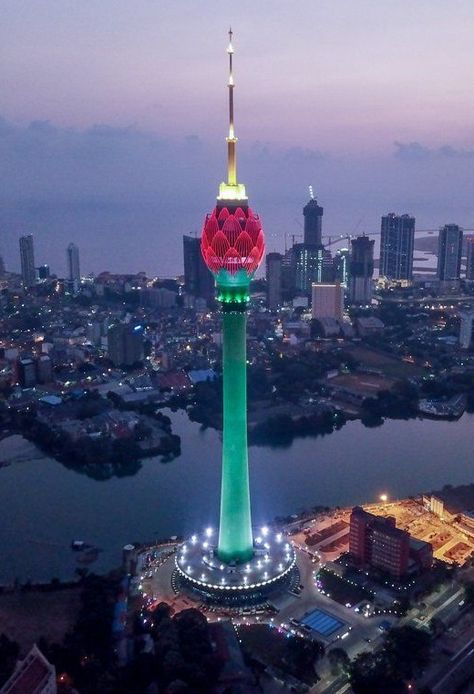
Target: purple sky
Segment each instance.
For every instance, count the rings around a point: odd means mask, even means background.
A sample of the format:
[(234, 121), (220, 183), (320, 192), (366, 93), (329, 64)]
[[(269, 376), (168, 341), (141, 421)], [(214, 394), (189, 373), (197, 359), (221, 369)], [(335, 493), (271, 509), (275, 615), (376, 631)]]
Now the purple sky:
[(181, 272), (181, 235), (200, 228), (203, 215), (211, 207), (224, 170), (226, 102), (226, 32), (230, 22), (234, 28), (239, 174), (264, 221), (270, 250), (283, 248), (285, 233), (296, 233), (310, 182), (325, 209), (324, 230), (335, 234), (378, 229), (380, 215), (391, 210), (416, 214), (418, 228), (433, 228), (450, 221), (474, 227), (474, 109), (472, 31), (474, 15), (473, 0), (318, 0), (237, 2), (124, 0), (3, 0), (0, 27), (0, 75), (0, 248), (10, 269), (19, 267), (17, 236), (31, 231), (35, 236), (37, 263), (48, 262), (60, 275), (65, 269), (64, 250), (71, 239), (80, 246), (83, 271), (142, 269), (159, 275)]

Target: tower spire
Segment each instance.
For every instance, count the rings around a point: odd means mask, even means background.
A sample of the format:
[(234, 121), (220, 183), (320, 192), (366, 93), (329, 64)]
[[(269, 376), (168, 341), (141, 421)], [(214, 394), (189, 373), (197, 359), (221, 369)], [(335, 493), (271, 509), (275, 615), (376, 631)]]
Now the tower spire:
[(229, 40), (227, 51), (229, 59), (229, 72), (227, 85), (228, 91), (228, 111), (229, 121), (228, 134), (226, 138), (227, 144), (227, 181), (220, 184), (219, 189), (218, 201), (227, 203), (236, 202), (241, 206), (247, 204), (247, 198), (244, 184), (237, 183), (236, 149), (237, 139), (235, 134), (234, 117), (234, 95), (233, 58), (234, 51), (233, 42), (233, 31), (230, 27), (228, 32)]
[(233, 55), (234, 51), (232, 41), (233, 33), (230, 26), (228, 34), (229, 34), (229, 42), (227, 50), (229, 58), (228, 98), (229, 102), (229, 131), (227, 139), (228, 147), (228, 178), (227, 183), (234, 186), (237, 184), (236, 167), (236, 148), (237, 138), (235, 137), (234, 124), (234, 107), (233, 92), (234, 88), (233, 69)]

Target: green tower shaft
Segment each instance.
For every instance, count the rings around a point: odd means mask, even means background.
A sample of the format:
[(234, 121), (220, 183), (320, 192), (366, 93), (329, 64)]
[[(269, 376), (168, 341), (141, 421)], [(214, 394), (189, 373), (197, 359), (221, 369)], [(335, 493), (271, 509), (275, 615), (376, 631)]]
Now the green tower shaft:
[(246, 366), (246, 299), (222, 303), (223, 311), (223, 449), (220, 517), (218, 548), (218, 556), (223, 561), (240, 563), (249, 560), (253, 554), (247, 444), (247, 395)]

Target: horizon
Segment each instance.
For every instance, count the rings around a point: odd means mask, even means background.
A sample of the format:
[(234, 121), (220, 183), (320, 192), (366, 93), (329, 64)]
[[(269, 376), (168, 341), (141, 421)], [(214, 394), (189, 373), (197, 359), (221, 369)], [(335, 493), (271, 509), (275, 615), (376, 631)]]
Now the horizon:
[[(269, 250), (284, 250), (285, 235), (298, 234), (309, 183), (324, 208), (323, 234), (334, 235), (379, 231), (380, 217), (390, 211), (414, 214), (420, 228), (435, 229), (451, 221), (470, 229), (474, 224), (471, 182), (474, 173), (473, 96), (469, 86), (473, 63), (468, 28), (474, 19), (474, 8), (470, 3), (418, 2), (416, 7), (391, 1), (375, 8), (371, 2), (300, 3), (298, 16), (283, 2), (272, 3), (272, 10), (243, 1), (230, 19), (225, 8), (204, 7), (198, 17), (192, 15), (190, 2), (156, 8), (141, 0), (132, 8), (107, 0), (99, 6), (58, 5), (52, 0), (39, 7), (28, 0), (6, 5), (3, 26), (5, 88), (0, 106), (0, 191), (0, 251), (10, 269), (19, 268), (18, 237), (33, 233), (37, 264), (48, 263), (58, 275), (65, 266), (65, 248), (71, 240), (80, 247), (82, 272), (145, 270), (151, 275), (182, 272), (182, 235), (200, 231), (206, 213), (212, 208), (225, 168), (227, 33), (230, 22), (234, 32), (239, 179), (246, 184), (251, 204), (262, 217)], [(439, 47), (455, 34), (455, 50), (443, 53)]]

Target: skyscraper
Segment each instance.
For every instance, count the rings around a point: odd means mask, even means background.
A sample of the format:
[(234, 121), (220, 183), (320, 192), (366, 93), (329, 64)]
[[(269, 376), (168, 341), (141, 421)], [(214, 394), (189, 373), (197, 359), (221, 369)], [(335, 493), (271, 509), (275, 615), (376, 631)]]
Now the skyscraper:
[(200, 245), (200, 238), (191, 236), (183, 235), (183, 242), (184, 276), (184, 287), (186, 293), (197, 298), (204, 298), (208, 302), (213, 301), (215, 296), (214, 280), (203, 260)]
[(115, 366), (131, 366), (143, 359), (143, 331), (141, 326), (135, 326), (125, 323), (117, 323), (110, 326), (107, 333), (108, 347), (108, 356)]
[(413, 277), (413, 260), (415, 225), (415, 218), (407, 214), (399, 215), (390, 213), (382, 217), (381, 224), (380, 269), (380, 276), (389, 280), (404, 281), (410, 282)]
[(227, 140), (227, 181), (220, 184), (216, 205), (204, 222), (201, 243), (203, 257), (216, 282), (217, 296), (222, 312), (223, 427), (222, 442), (222, 468), (219, 530), (217, 544), (212, 538), (212, 528), (207, 528), (203, 543), (195, 535), (178, 549), (175, 564), (184, 585), (194, 591), (204, 591), (207, 600), (212, 596), (222, 601), (241, 601), (256, 600), (267, 587), (272, 590), (292, 571), (295, 561), (294, 552), (281, 533), (274, 537), (265, 526), (254, 540), (251, 518), (247, 439), (246, 315), (251, 281), (264, 256), (264, 237), (260, 219), (249, 206), (245, 186), (237, 182), (236, 161), (236, 138), (234, 128), (234, 92), (232, 32), (230, 30), (228, 51), (229, 59), (228, 100), (229, 110), (229, 130)]
[(282, 295), (283, 300), (289, 300), (294, 297), (296, 288), (295, 280), (296, 276), (295, 255), (293, 251), (293, 246), (290, 249), (286, 250), (284, 255), (282, 256), (281, 267)]
[(0, 254), (0, 277), (2, 277), (4, 276), (6, 271), (4, 261), (2, 256)]
[(460, 319), (460, 326), (459, 341), (461, 348), (465, 349), (469, 349), (473, 343), (474, 331), (474, 311), (465, 311), (459, 313)]
[(437, 274), (439, 281), (446, 282), (458, 281), (460, 277), (461, 262), (463, 239), (463, 230), (457, 224), (448, 224), (440, 229), (438, 243), (438, 255)]
[(334, 275), (336, 280), (340, 281), (343, 286), (347, 288), (349, 284), (350, 264), (350, 250), (347, 248), (341, 248), (336, 251), (334, 259)]
[(322, 223), (323, 209), (312, 196), (309, 201), (303, 208), (304, 222), (304, 245), (320, 246), (322, 243)]
[(50, 265), (44, 264), (38, 267), (38, 276), (39, 280), (47, 280), (50, 276), (50, 270), (49, 266)]
[(266, 257), (266, 272), (267, 294), (267, 305), (270, 310), (274, 311), (281, 305), (282, 301), (282, 255), (279, 253), (273, 252), (275, 253), (268, 253)]
[(344, 300), (344, 293), (340, 283), (330, 284), (323, 283), (319, 284), (312, 284), (312, 316), (314, 319), (325, 318), (333, 318), (339, 320), (343, 318)]
[(67, 278), (71, 285), (72, 285), (73, 291), (77, 291), (79, 287), (80, 281), (80, 274), (79, 251), (78, 247), (74, 243), (70, 243), (67, 248), (66, 252), (67, 260)]
[(367, 236), (361, 236), (351, 240), (351, 255), (350, 266), (349, 289), (349, 299), (351, 304), (369, 304), (372, 298), (372, 279), (374, 267), (374, 240), (370, 240)]
[(466, 246), (466, 279), (472, 281), (474, 280), (474, 236), (470, 235), (465, 238)]
[(296, 289), (308, 295), (311, 293), (312, 283), (329, 282), (333, 281), (333, 265), (330, 251), (325, 249), (322, 245), (308, 245), (304, 244), (295, 244), (292, 249), (294, 254), (295, 274), (295, 281)]
[(34, 252), (33, 237), (30, 233), (29, 235), (20, 237), (19, 242), (20, 250), (21, 270), (23, 286), (27, 289), (35, 285), (36, 281), (36, 273), (34, 257)]

